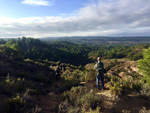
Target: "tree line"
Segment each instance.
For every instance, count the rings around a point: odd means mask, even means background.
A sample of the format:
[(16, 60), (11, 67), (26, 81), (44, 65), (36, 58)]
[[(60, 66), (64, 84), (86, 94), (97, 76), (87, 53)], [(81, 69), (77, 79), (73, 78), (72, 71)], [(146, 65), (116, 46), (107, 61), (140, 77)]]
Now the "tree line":
[(10, 54), (14, 55), (18, 55), (24, 59), (30, 58), (28, 59), (38, 59), (54, 61), (60, 61), (65, 63), (69, 63), (75, 65), (84, 65), (90, 62), (94, 62), (98, 56), (105, 58), (103, 59), (122, 58), (128, 58), (132, 60), (137, 60), (143, 58), (143, 50), (149, 47), (150, 45), (148, 44), (143, 44), (130, 46), (122, 45), (105, 45), (101, 46), (93, 45), (86, 45), (76, 44), (71, 42), (63, 41), (47, 41), (47, 43), (42, 41), (38, 39), (22, 37), (23, 38), (14, 39), (10, 39), (6, 41), (5, 41), (1, 39), (0, 42), (0, 46), (2, 52), (3, 49), (3, 52), (7, 50)]

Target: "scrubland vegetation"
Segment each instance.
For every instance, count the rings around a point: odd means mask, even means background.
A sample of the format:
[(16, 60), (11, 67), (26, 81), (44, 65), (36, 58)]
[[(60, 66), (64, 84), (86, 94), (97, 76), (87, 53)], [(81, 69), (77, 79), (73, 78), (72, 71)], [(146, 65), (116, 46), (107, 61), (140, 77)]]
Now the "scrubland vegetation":
[[(101, 46), (94, 43), (90, 45), (92, 42), (83, 45), (81, 44), (64, 41), (48, 41), (46, 43), (37, 39), (23, 37), (23, 38), (7, 40), (8, 41), (0, 40), (0, 108), (0, 112), (3, 113), (90, 113), (98, 113), (102, 112), (107, 113), (133, 113), (137, 112), (142, 113), (148, 113), (150, 109), (150, 44), (122, 45), (105, 45)], [(96, 87), (95, 80), (96, 76), (94, 67), (96, 60), (97, 56), (101, 56), (104, 63), (105, 68), (106, 72), (104, 75), (105, 79), (105, 84), (106, 90), (98, 90)], [(56, 66), (61, 64), (66, 63), (66, 70), (64, 73), (62, 70), (60, 81), (55, 81), (55, 72)]]

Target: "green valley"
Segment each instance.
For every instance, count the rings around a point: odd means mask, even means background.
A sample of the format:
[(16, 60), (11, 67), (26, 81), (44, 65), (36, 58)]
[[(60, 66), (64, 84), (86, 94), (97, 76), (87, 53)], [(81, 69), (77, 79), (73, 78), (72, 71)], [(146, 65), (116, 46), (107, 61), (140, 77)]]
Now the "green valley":
[[(144, 38), (142, 42), (139, 41), (143, 38), (133, 38), (131, 41), (130, 38), (113, 38), (108, 37), (97, 39), (97, 37), (92, 40), (92, 37), (88, 38), (86, 42), (83, 38), (46, 39), (37, 39), (25, 37), (13, 39), (0, 40), (0, 113), (139, 113), (149, 113), (150, 111), (150, 62), (150, 46), (148, 37)], [(96, 88), (96, 71), (94, 67), (97, 57), (101, 57), (106, 71), (104, 75), (105, 90), (100, 90)], [(66, 71), (61, 70), (60, 79), (56, 81), (55, 70), (57, 66), (62, 64), (66, 64)]]

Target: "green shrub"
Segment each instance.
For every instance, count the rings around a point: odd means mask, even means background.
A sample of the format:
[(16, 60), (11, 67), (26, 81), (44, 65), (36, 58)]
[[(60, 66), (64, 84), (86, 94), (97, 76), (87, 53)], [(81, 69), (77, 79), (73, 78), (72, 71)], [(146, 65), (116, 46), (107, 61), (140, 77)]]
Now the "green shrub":
[(118, 61), (115, 57), (114, 62), (116, 65)]
[(146, 85), (147, 83), (150, 87), (150, 46), (148, 49), (144, 50), (143, 55), (143, 59), (141, 59), (138, 61), (138, 65), (139, 71), (140, 72), (144, 75), (144, 79), (143, 79)]
[[(80, 105), (85, 109), (90, 109), (88, 108), (96, 109), (98, 105), (100, 105), (102, 102), (102, 98), (101, 97), (94, 94), (88, 93), (84, 95), (84, 97), (83, 95), (81, 99), (77, 99), (77, 103), (76, 103), (79, 107)], [(79, 103), (78, 104), (78, 102), (79, 102)]]
[(122, 94), (122, 86), (123, 88), (122, 84), (118, 83), (114, 83), (113, 86), (110, 86), (110, 90), (113, 94), (120, 95)]
[(145, 77), (141, 80), (146, 83), (144, 84), (148, 84), (150, 87), (150, 76), (143, 76)]
[[(96, 95), (92, 93), (89, 93), (85, 87), (77, 86), (79, 87), (74, 87), (69, 91), (64, 92), (62, 97), (64, 98), (62, 99), (66, 100), (62, 102), (60, 106), (64, 106), (64, 110), (65, 109), (67, 113), (78, 113), (82, 112), (85, 113), (85, 111), (90, 111), (88, 110), (92, 109), (94, 110), (92, 111), (97, 111), (93, 109), (96, 109), (98, 110), (98, 106), (101, 105), (102, 101), (102, 100), (101, 96)], [(63, 111), (63, 107), (61, 107), (61, 111)], [(67, 104), (68, 108), (66, 109), (65, 105), (66, 106)]]
[(75, 100), (77, 99), (75, 98), (81, 98), (83, 94), (84, 95), (86, 92), (87, 94), (87, 88), (79, 86), (77, 87), (72, 87), (70, 91), (68, 91), (64, 92), (62, 97), (65, 99), (67, 99), (71, 102)]
[(83, 69), (82, 65), (80, 65), (77, 67), (81, 70), (83, 70)]
[(122, 94), (123, 86), (121, 78), (120, 78), (116, 76), (111, 76), (111, 85), (109, 86), (110, 90), (113, 94), (120, 95)]
[(33, 64), (34, 61), (28, 58), (29, 59), (24, 59), (25, 62), (32, 62)]
[(31, 113), (32, 111), (33, 105), (22, 98), (18, 95), (18, 96), (14, 98), (8, 99), (4, 106), (4, 111), (7, 113)]
[(150, 113), (150, 109), (146, 109), (146, 107), (144, 107), (138, 111), (140, 112), (138, 113)]
[[(93, 111), (90, 107), (90, 113), (100, 113), (100, 111), (101, 107), (97, 106), (98, 107), (94, 110)], [(88, 113), (87, 111), (86, 113)]]
[(110, 80), (112, 84), (112, 85), (116, 83), (122, 84), (120, 83), (122, 83), (122, 79), (119, 77), (114, 75), (113, 77), (112, 75), (110, 79), (112, 80)]
[(139, 92), (140, 92), (141, 88), (141, 86), (142, 86), (140, 81), (138, 80), (134, 81), (136, 80), (133, 80), (133, 78), (131, 78), (127, 80), (122, 80), (122, 79), (118, 77), (112, 76), (111, 79), (111, 85), (109, 87), (111, 92), (117, 95), (125, 95), (130, 93), (134, 91)]
[(69, 104), (67, 98), (66, 100), (60, 103), (59, 105), (59, 109), (58, 113), (67, 113)]
[(131, 113), (131, 111), (129, 110), (122, 110), (122, 113)]
[(16, 93), (20, 93), (26, 90), (26, 88), (29, 88), (34, 89), (35, 87), (35, 86), (32, 82), (27, 80), (23, 78), (19, 78), (11, 77), (8, 75), (0, 81), (0, 93), (2, 94), (11, 95), (9, 96), (16, 95)]
[(96, 74), (95, 70), (91, 69), (87, 69), (83, 72), (85, 72), (85, 79), (86, 83), (88, 81), (94, 81), (96, 78)]
[(67, 70), (61, 75), (61, 81), (63, 82), (62, 86), (56, 89), (56, 93), (61, 93), (67, 90), (69, 90), (74, 86), (76, 86), (80, 84), (80, 78), (82, 75), (81, 71), (77, 69), (73, 71)]
[(72, 82), (73, 85), (71, 86), (77, 85), (75, 84), (79, 84), (80, 80), (81, 75), (82, 77), (82, 72), (79, 70), (74, 70), (73, 72), (69, 71), (65, 71), (61, 76), (63, 79), (64, 77), (65, 82), (68, 83), (69, 81)]
[(69, 90), (74, 86), (75, 86), (79, 85), (79, 81), (77, 80), (72, 80), (74, 79), (70, 80), (67, 80), (63, 81), (63, 82), (62, 86), (59, 87), (55, 89), (55, 93), (62, 93), (67, 90)]
[(133, 86), (133, 90), (137, 91), (135, 92), (140, 92), (142, 88), (142, 83), (141, 82), (137, 80), (138, 81), (134, 81)]
[(61, 63), (61, 61), (59, 61), (58, 60), (57, 65), (60, 65)]
[(67, 111), (67, 113), (79, 113), (83, 110), (81, 108), (77, 106), (78, 107), (70, 106)]
[(144, 97), (148, 98), (150, 101), (150, 90), (149, 85), (145, 84), (142, 84), (142, 87), (140, 91), (140, 94)]

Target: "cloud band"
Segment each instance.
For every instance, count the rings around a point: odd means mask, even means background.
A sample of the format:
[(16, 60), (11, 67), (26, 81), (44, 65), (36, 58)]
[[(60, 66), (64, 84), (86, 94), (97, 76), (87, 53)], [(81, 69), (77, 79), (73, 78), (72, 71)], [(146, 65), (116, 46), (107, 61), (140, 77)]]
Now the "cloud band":
[(37, 37), (64, 36), (89, 36), (93, 35), (98, 36), (131, 36), (135, 35), (142, 36), (150, 36), (150, 1), (148, 0), (142, 1), (144, 0), (135, 0), (137, 1), (129, 0), (115, 0), (117, 1), (104, 2), (100, 1), (98, 4), (94, 4), (84, 7), (77, 11), (76, 16), (64, 17), (66, 18), (60, 17), (52, 17), (48, 16), (44, 17), (38, 17), (22, 18), (18, 19), (12, 18), (0, 18), (0, 37), (12, 37), (27, 36), (34, 37), (39, 38)]
[(29, 5), (37, 5), (46, 6), (50, 6), (54, 5), (55, 0), (48, 1), (46, 0), (25, 0), (21, 2), (21, 3)]

